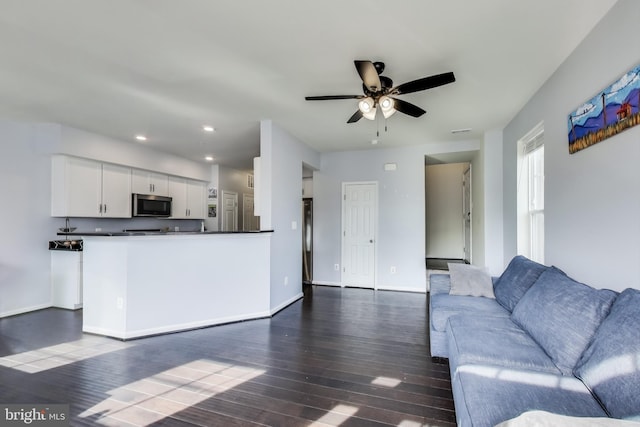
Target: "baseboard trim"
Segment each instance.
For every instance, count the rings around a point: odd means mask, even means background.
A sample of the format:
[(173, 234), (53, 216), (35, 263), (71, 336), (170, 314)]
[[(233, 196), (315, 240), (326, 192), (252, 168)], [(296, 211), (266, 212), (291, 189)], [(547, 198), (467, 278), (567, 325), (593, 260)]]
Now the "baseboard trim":
[(426, 294), (427, 290), (425, 288), (405, 287), (394, 287), (386, 286), (382, 285), (384, 286), (379, 286), (378, 285), (377, 290), (391, 291), (408, 292), (417, 293), (421, 293)]
[(122, 340), (129, 340), (139, 338), (166, 334), (171, 333), (181, 332), (243, 321), (267, 318), (271, 316), (268, 311), (260, 312), (237, 316), (232, 316), (195, 322), (191, 322), (180, 324), (163, 326), (155, 328), (142, 329), (124, 332), (121, 330), (115, 330), (90, 326), (91, 325), (83, 325), (83, 332), (110, 337)]
[(270, 310), (270, 316), (274, 315), (278, 312), (282, 310), (300, 299), (305, 295), (301, 292), (295, 296), (275, 307)]
[(342, 283), (336, 282), (316, 281), (312, 281), (312, 284), (315, 285), (329, 286), (338, 287), (343, 287)]
[(53, 307), (52, 303), (50, 301), (49, 303), (18, 309), (0, 313), (0, 318), (8, 317), (22, 314), (30, 312), (44, 309)]

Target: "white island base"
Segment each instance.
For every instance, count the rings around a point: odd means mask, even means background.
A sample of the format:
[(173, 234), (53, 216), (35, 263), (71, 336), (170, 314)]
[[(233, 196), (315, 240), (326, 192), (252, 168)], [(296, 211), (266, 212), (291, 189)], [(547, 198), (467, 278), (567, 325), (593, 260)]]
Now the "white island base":
[(83, 271), (84, 292), (83, 331), (123, 339), (128, 339), (270, 316), (270, 232), (218, 234), (210, 233), (186, 234), (118, 236), (84, 236)]

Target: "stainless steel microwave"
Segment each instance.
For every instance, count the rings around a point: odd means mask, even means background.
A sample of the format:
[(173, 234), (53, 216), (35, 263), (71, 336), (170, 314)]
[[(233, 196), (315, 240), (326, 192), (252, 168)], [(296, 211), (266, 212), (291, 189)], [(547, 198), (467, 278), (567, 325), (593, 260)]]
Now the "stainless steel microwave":
[(172, 198), (164, 196), (141, 194), (134, 194), (132, 196), (132, 217), (171, 217), (171, 212)]

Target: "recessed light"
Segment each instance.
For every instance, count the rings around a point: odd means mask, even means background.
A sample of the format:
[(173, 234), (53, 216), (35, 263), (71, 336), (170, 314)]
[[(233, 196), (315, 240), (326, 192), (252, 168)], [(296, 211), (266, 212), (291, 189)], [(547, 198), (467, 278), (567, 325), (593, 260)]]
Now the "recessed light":
[(459, 128), (461, 129), (457, 129), (451, 130), (451, 132), (452, 134), (463, 133), (469, 132), (473, 129), (469, 128)]
[(214, 157), (212, 156), (205, 156), (205, 160), (208, 161), (213, 161), (214, 159)]
[(143, 135), (136, 135), (135, 138), (140, 141), (146, 141), (147, 139), (147, 137)]
[(216, 129), (212, 126), (207, 125), (203, 125), (202, 129), (206, 132), (214, 132), (215, 130)]

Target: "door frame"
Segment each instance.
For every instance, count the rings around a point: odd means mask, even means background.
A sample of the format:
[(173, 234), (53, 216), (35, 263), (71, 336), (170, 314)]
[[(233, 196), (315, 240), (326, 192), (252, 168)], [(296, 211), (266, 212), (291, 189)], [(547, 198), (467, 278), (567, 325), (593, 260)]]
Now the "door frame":
[(373, 290), (378, 290), (378, 255), (377, 246), (379, 226), (379, 185), (378, 181), (352, 181), (350, 182), (342, 182), (341, 211), (341, 260), (340, 279), (341, 287), (345, 287), (345, 268), (346, 252), (345, 247), (346, 241), (345, 237), (346, 237), (346, 191), (348, 186), (353, 185), (374, 185), (376, 198), (375, 199), (374, 212), (375, 218), (373, 242), (374, 257), (373, 266)]
[[(471, 264), (473, 261), (473, 195), (472, 172), (472, 165), (470, 162), (467, 169), (463, 173), (463, 246), (463, 257), (466, 257), (468, 252), (468, 259), (464, 259)], [(466, 224), (469, 228), (468, 240), (467, 242)], [(468, 187), (468, 201), (465, 192)], [(468, 222), (467, 220), (468, 215)]]

